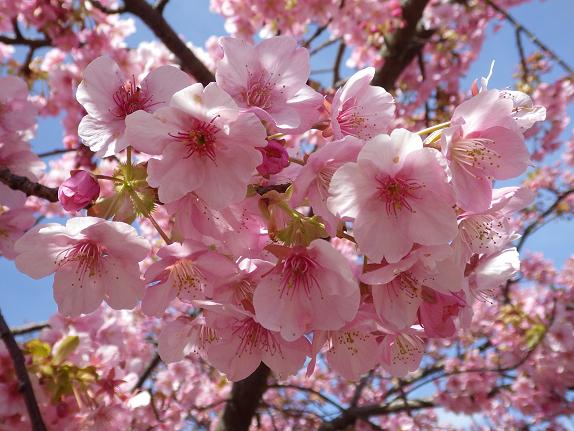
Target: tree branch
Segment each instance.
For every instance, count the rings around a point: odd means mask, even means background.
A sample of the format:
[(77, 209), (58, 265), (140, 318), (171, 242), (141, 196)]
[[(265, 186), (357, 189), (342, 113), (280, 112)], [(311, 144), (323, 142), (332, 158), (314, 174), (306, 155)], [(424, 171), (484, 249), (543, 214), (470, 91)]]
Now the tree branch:
[(158, 10), (144, 0), (125, 0), (125, 10), (140, 18), (164, 44), (180, 61), (183, 70), (191, 74), (196, 80), (204, 85), (204, 86), (215, 80), (214, 76), (204, 64), (200, 61), (186, 44), (177, 34), (161, 14), (161, 8)]
[(41, 322), (39, 323), (33, 323), (17, 327), (11, 328), (11, 333), (15, 336), (25, 335), (34, 332), (39, 331), (50, 326), (48, 322)]
[(22, 191), (28, 196), (34, 196), (45, 199), (51, 202), (58, 202), (58, 189), (45, 186), (41, 184), (34, 182), (23, 176), (12, 174), (8, 168), (0, 168), (0, 181), (12, 189)]
[(376, 72), (371, 85), (381, 86), (390, 91), (394, 89), (397, 80), (400, 75), (423, 48), (425, 44), (433, 33), (433, 30), (424, 29), (420, 21), (424, 10), (430, 0), (406, 0), (403, 5), (403, 14), (404, 26), (400, 28), (387, 39), (384, 47), (381, 52), (384, 62), (382, 67)]
[(531, 41), (543, 51), (546, 53), (564, 69), (569, 75), (574, 76), (574, 69), (569, 65), (551, 49), (545, 44), (539, 40), (537, 36), (521, 24), (511, 15), (508, 12), (491, 0), (485, 0), (485, 2), (497, 12), (501, 14), (509, 22), (514, 26), (517, 32), (522, 32), (528, 36)]
[(9, 37), (4, 35), (0, 35), (0, 43), (3, 43), (7, 45), (22, 45), (27, 46), (34, 49), (51, 46), (51, 41), (47, 39), (28, 39), (22, 36)]
[(20, 389), (23, 395), (33, 431), (46, 431), (46, 427), (43, 420), (25, 364), (25, 359), (8, 325), (0, 310), (0, 334), (11, 356), (18, 379), (20, 383)]
[(161, 359), (158, 353), (156, 352), (144, 371), (134, 386), (132, 390), (133, 391), (140, 389), (155, 369), (161, 362)]
[(270, 374), (270, 369), (262, 362), (255, 372), (245, 379), (234, 383), (232, 387), (231, 396), (225, 406), (220, 427), (221, 430), (230, 431), (247, 431), (255, 414), (257, 408), (264, 393), (268, 387), (268, 378)]

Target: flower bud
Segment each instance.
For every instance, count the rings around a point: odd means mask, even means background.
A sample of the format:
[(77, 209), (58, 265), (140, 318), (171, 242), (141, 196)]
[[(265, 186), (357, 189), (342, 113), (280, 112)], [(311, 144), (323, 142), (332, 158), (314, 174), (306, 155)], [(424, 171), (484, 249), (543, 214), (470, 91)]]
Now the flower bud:
[(61, 184), (58, 191), (58, 198), (64, 209), (70, 212), (74, 212), (84, 208), (99, 196), (100, 188), (98, 182), (89, 172), (81, 170), (77, 170), (71, 172), (71, 177)]
[(279, 173), (286, 167), (289, 165), (289, 157), (287, 152), (281, 143), (281, 141), (275, 140), (270, 140), (266, 147), (260, 147), (256, 148), (263, 154), (263, 162), (257, 167), (257, 171), (262, 175), (266, 177), (270, 175)]

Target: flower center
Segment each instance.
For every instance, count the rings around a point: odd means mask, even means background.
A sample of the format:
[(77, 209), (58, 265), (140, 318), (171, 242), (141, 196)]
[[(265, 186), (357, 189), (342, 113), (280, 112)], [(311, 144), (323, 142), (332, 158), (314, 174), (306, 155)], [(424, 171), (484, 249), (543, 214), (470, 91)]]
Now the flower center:
[(328, 191), (333, 176), (337, 169), (345, 163), (341, 162), (337, 162), (331, 161), (326, 164), (323, 167), (318, 173), (316, 182), (318, 190), (322, 200), (326, 201), (329, 195)]
[(141, 87), (136, 85), (135, 77), (132, 76), (132, 81), (127, 81), (114, 93), (113, 97), (116, 107), (113, 111), (114, 115), (119, 118), (124, 118), (130, 114), (139, 110), (147, 111), (153, 104), (151, 101), (151, 96), (145, 94)]
[(190, 295), (196, 295), (203, 291), (204, 277), (202, 273), (197, 268), (192, 261), (183, 258), (171, 266), (170, 279), (171, 277), (173, 284), (177, 287), (178, 293), (178, 297), (182, 292), (182, 291)]
[(452, 158), (468, 173), (474, 177), (478, 177), (482, 175), (477, 175), (476, 170), (483, 171), (490, 168), (500, 168), (500, 163), (501, 155), (491, 148), (495, 144), (493, 140), (486, 138), (459, 139), (454, 145), (451, 151)]
[(235, 323), (233, 330), (233, 335), (239, 337), (241, 341), (237, 349), (237, 356), (241, 357), (244, 353), (251, 354), (255, 351), (264, 351), (274, 355), (278, 353), (282, 356), (281, 347), (272, 333), (253, 320), (252, 318), (247, 318)]
[(416, 192), (426, 186), (413, 180), (399, 178), (395, 178), (388, 176), (377, 176), (379, 194), (378, 195), (381, 200), (385, 201), (387, 214), (390, 216), (392, 214), (396, 217), (404, 208), (411, 212), (415, 212), (411, 205), (410, 201), (414, 199), (419, 199)]
[(76, 272), (80, 281), (84, 279), (85, 276), (92, 277), (96, 276), (102, 270), (102, 263), (101, 259), (104, 251), (96, 244), (89, 240), (82, 240), (58, 254), (56, 263), (60, 267), (71, 265), (76, 266)]
[(262, 76), (258, 78), (249, 77), (247, 88), (242, 95), (246, 105), (250, 107), (257, 107), (266, 110), (271, 108), (271, 104), (273, 88), (273, 84)]
[(314, 286), (320, 288), (319, 284), (313, 273), (316, 267), (315, 263), (309, 256), (299, 253), (297, 253), (290, 256), (281, 264), (277, 268), (282, 277), (281, 296), (287, 292), (293, 295), (296, 290), (303, 289), (308, 296)]
[(390, 282), (390, 287), (401, 293), (407, 297), (409, 302), (420, 296), (421, 289), (421, 285), (416, 277), (409, 271), (405, 271), (400, 274), (396, 277)]
[(356, 101), (353, 99), (345, 101), (340, 112), (337, 117), (337, 121), (339, 125), (342, 134), (347, 135), (351, 135), (362, 138), (370, 138), (373, 136), (363, 136), (363, 132), (367, 130), (368, 126), (366, 118), (357, 111)]
[(181, 131), (174, 134), (168, 134), (173, 138), (181, 142), (183, 142), (186, 147), (186, 154), (185, 158), (189, 158), (197, 154), (200, 158), (206, 157), (215, 162), (216, 154), (215, 148), (216, 140), (216, 136), (220, 129), (213, 124), (215, 120), (219, 116), (215, 116), (211, 121), (207, 122), (193, 119), (193, 124), (191, 129), (187, 131)]
[(477, 215), (464, 219), (460, 224), (460, 229), (463, 236), (467, 243), (476, 245), (480, 249), (488, 248), (492, 246), (496, 247), (500, 243), (505, 239), (505, 228), (503, 220), (497, 219), (489, 215)]

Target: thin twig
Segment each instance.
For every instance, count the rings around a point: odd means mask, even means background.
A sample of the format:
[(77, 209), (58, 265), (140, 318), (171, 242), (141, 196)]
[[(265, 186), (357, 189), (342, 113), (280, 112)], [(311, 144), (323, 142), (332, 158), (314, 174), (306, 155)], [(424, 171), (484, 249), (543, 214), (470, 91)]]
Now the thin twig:
[(134, 391), (142, 388), (144, 384), (158, 365), (161, 363), (161, 359), (157, 353), (155, 353), (152, 359), (149, 363), (144, 371), (132, 389)]
[(332, 87), (335, 88), (341, 79), (340, 72), (340, 68), (343, 58), (345, 52), (346, 46), (343, 40), (341, 40), (337, 52), (333, 69), (333, 74)]
[(46, 431), (46, 427), (43, 420), (25, 364), (25, 359), (16, 341), (12, 332), (8, 326), (0, 310), (0, 335), (5, 344), (7, 349), (10, 354), (20, 385), (20, 390), (24, 398), (33, 431)]
[(57, 149), (46, 152), (40, 153), (36, 155), (41, 158), (48, 157), (55, 155), (63, 154), (66, 153), (75, 151), (79, 150), (76, 148), (72, 148), (74, 149)]
[(574, 76), (574, 69), (569, 65), (551, 49), (547, 45), (540, 41), (536, 35), (526, 28), (514, 18), (514, 17), (501, 7), (491, 0), (485, 0), (486, 3), (499, 13), (518, 30), (518, 29), (528, 36), (533, 43), (546, 53), (552, 58), (570, 75)]
[(25, 335), (30, 333), (39, 331), (50, 326), (48, 322), (41, 322), (39, 323), (33, 323), (20, 326), (11, 328), (11, 333), (15, 336)]

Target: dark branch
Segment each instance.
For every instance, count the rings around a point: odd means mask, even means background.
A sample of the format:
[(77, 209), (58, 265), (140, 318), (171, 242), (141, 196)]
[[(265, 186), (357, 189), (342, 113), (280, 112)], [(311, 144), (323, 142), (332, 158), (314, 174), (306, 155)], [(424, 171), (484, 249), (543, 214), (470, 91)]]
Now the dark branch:
[(234, 383), (231, 392), (231, 396), (224, 409), (222, 420), (223, 430), (228, 431), (247, 431), (259, 405), (263, 394), (268, 386), (268, 378), (271, 371), (265, 364), (261, 363), (255, 372), (245, 379)]
[(333, 74), (332, 87), (335, 88), (341, 80), (340, 72), (340, 68), (343, 58), (345, 52), (346, 46), (343, 40), (341, 40), (337, 52), (333, 69)]
[(160, 356), (155, 352), (152, 359), (149, 363), (144, 371), (134, 386), (132, 390), (133, 391), (140, 389), (151, 375), (152, 373), (157, 367), (161, 362)]
[(0, 42), (9, 45), (20, 45), (27, 46), (34, 49), (51, 46), (51, 41), (47, 39), (28, 39), (20, 35), (20, 36), (16, 35), (15, 37), (9, 37), (4, 35), (0, 35)]
[(18, 336), (28, 334), (34, 332), (39, 331), (50, 326), (47, 322), (42, 322), (38, 323), (33, 323), (17, 327), (11, 328), (11, 331), (14, 336)]
[(551, 206), (550, 206), (542, 213), (537, 217), (537, 219), (530, 224), (525, 228), (521, 237), (517, 245), (517, 249), (519, 252), (522, 248), (526, 240), (547, 217), (552, 214), (556, 210), (563, 200), (564, 200), (569, 196), (574, 193), (574, 189), (570, 189), (558, 195), (556, 199)]
[(12, 189), (22, 191), (28, 196), (34, 196), (45, 199), (51, 202), (58, 202), (58, 189), (45, 186), (32, 181), (25, 177), (12, 174), (8, 168), (0, 168), (0, 181)]
[(17, 377), (20, 383), (20, 389), (24, 398), (33, 431), (47, 431), (41, 414), (25, 364), (25, 359), (12, 333), (0, 310), (0, 333), (1, 337), (4, 342), (13, 362)]
[(403, 5), (403, 14), (404, 26), (399, 29), (387, 39), (381, 54), (384, 61), (383, 65), (376, 73), (371, 84), (381, 86), (390, 91), (394, 89), (397, 80), (401, 74), (412, 61), (422, 50), (425, 44), (433, 33), (433, 30), (424, 29), (420, 21), (424, 10), (430, 0), (406, 0)]
[(170, 0), (158, 0), (154, 6), (155, 9), (161, 14), (163, 14), (163, 12), (169, 1)]
[(499, 6), (491, 0), (486, 0), (486, 3), (496, 11), (502, 15), (509, 22), (514, 26), (517, 31), (521, 31), (528, 36), (531, 41), (543, 51), (547, 54), (563, 68), (569, 75), (574, 76), (574, 69), (569, 65), (551, 49), (547, 45), (540, 41), (536, 35), (526, 28), (521, 24), (511, 15), (505, 10)]
[(215, 80), (214, 76), (204, 64), (200, 61), (186, 44), (177, 34), (158, 10), (144, 0), (125, 0), (125, 10), (140, 18), (164, 44), (181, 62), (182, 69), (191, 74), (196, 80), (204, 85), (204, 86)]

